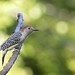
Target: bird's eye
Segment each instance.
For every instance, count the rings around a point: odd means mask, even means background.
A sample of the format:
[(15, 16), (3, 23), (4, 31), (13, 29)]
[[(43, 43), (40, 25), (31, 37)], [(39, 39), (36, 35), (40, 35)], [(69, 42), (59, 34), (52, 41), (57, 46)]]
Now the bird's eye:
[(28, 29), (30, 29), (29, 27)]

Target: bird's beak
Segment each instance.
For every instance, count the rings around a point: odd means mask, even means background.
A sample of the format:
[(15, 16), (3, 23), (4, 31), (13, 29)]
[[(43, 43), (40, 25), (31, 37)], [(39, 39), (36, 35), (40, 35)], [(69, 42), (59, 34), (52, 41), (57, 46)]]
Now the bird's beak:
[(34, 31), (38, 31), (40, 30), (33, 28), (35, 29), (31, 29)]

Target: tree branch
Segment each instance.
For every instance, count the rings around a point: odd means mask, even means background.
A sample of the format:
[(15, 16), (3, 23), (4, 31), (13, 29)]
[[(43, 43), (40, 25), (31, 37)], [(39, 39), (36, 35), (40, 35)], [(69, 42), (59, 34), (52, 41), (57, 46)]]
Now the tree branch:
[[(14, 49), (14, 50), (12, 55), (8, 61), (8, 62), (3, 68), (0, 72), (0, 75), (6, 75), (9, 71), (13, 65), (17, 58), (20, 52), (20, 50), (22, 46), (22, 45), (19, 46)], [(15, 32), (21, 31), (20, 30), (23, 26), (23, 15), (20, 13), (19, 12), (17, 16), (18, 18), (17, 22), (18, 20), (18, 24), (15, 30)]]
[(15, 32), (21, 31), (19, 30), (22, 29), (23, 25), (23, 15), (20, 13), (18, 13), (17, 17), (18, 17), (17, 21), (18, 23), (17, 28), (16, 26)]

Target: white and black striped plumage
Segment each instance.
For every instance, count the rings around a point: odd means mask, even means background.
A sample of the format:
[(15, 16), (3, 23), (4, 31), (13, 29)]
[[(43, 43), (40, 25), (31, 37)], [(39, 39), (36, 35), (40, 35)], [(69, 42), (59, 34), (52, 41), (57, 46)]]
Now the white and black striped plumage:
[(13, 33), (4, 43), (0, 46), (0, 51), (1, 49), (3, 53), (2, 60), (2, 64), (3, 66), (5, 56), (8, 50), (10, 50), (14, 48), (20, 44), (21, 43), (21, 39), (22, 33), (20, 32), (15, 32), (17, 33)]
[(21, 31), (13, 33), (0, 47), (0, 51), (1, 49), (3, 54), (2, 59), (2, 64), (3, 66), (5, 56), (8, 50), (10, 50), (18, 46), (19, 45), (21, 45), (29, 34), (34, 31), (38, 31), (39, 30), (32, 28), (34, 27), (29, 26), (25, 26)]
[(3, 51), (10, 48), (11, 49), (10, 47), (19, 43), (22, 35), (21, 32), (17, 32), (13, 34), (1, 45), (1, 48)]

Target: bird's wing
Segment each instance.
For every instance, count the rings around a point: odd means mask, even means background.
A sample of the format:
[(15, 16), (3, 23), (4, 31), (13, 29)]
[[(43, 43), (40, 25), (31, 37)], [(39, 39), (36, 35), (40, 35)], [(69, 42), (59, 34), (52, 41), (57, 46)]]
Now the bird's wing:
[[(17, 46), (17, 45), (20, 41), (21, 36), (22, 36), (21, 32), (15, 32), (17, 33), (13, 33), (1, 46), (3, 56), (2, 54), (2, 64), (3, 66), (5, 56), (7, 52), (8, 49), (11, 49), (16, 46)], [(12, 46), (13, 46), (14, 47), (12, 47)]]
[(13, 33), (1, 46), (2, 51), (3, 50), (8, 49), (10, 47), (19, 43), (20, 41), (21, 36), (22, 36), (21, 32), (15, 32), (17, 33)]

